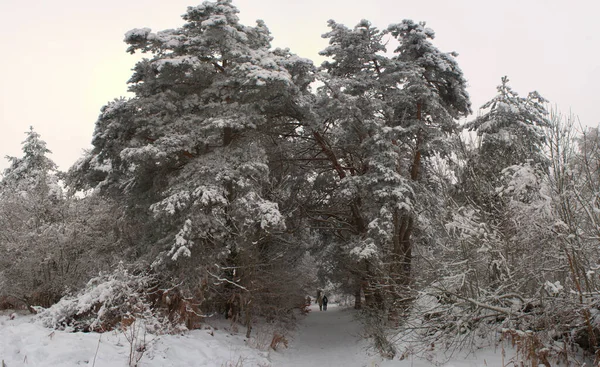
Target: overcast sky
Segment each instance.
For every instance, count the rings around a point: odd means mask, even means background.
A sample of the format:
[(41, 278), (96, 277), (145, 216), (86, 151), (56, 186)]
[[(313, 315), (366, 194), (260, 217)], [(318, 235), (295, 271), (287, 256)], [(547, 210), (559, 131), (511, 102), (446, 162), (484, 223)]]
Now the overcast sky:
[[(535, 89), (566, 113), (573, 111), (585, 125), (594, 126), (600, 124), (600, 39), (599, 2), (592, 0), (505, 0), (501, 2), (484, 0), (301, 0), (234, 0), (244, 24), (253, 26), (256, 19), (263, 19), (274, 36), (273, 46), (285, 47), (320, 64), (318, 54), (327, 44), (320, 36), (327, 31), (326, 23), (329, 18), (352, 27), (362, 19), (367, 19), (381, 29), (407, 18), (426, 22), (436, 33), (435, 45), (443, 51), (459, 52), (458, 62), (467, 79), (474, 110), (494, 96), (501, 77), (507, 74), (513, 88), (522, 96)], [(126, 83), (137, 57), (125, 53), (124, 33), (133, 28), (148, 27), (155, 31), (182, 26), (183, 21), (180, 17), (189, 5), (199, 5), (189, 0), (0, 0), (0, 158), (6, 155), (21, 156), (21, 144), (30, 125), (40, 134), (53, 152), (52, 157), (62, 170), (68, 169), (90, 145), (95, 122), (101, 107), (108, 101), (126, 94)], [(7, 160), (0, 159), (0, 169), (7, 167)]]

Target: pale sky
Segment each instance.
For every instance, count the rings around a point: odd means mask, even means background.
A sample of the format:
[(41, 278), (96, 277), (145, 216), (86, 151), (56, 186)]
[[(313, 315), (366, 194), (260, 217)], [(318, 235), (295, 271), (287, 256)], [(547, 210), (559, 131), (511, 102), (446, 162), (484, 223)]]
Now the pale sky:
[[(501, 1), (475, 0), (235, 0), (243, 24), (254, 25), (255, 19), (263, 19), (271, 30), (275, 47), (289, 47), (293, 52), (321, 64), (317, 53), (327, 45), (320, 35), (327, 32), (326, 21), (331, 18), (351, 28), (364, 18), (381, 29), (406, 18), (426, 22), (436, 33), (435, 45), (443, 51), (459, 52), (458, 62), (467, 79), (474, 110), (494, 96), (501, 77), (507, 74), (513, 88), (522, 96), (535, 89), (565, 113), (572, 111), (586, 125), (595, 126), (600, 123), (600, 38), (600, 2), (593, 0), (507, 0)], [(125, 53), (124, 33), (130, 29), (148, 27), (155, 31), (182, 26), (183, 21), (180, 17), (188, 6), (201, 4), (190, 0), (0, 0), (0, 170), (7, 167), (6, 155), (21, 156), (21, 144), (30, 125), (42, 135), (60, 168), (66, 170), (81, 156), (83, 149), (89, 148), (96, 119), (105, 102), (126, 94), (126, 83), (137, 57)]]

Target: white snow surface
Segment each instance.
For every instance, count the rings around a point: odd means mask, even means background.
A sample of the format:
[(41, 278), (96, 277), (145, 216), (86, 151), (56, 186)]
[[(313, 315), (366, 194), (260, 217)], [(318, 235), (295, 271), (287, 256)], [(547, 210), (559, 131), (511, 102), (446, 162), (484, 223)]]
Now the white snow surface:
[[(238, 332), (233, 332), (224, 319), (204, 329), (192, 331), (179, 335), (148, 336), (148, 348), (138, 366), (198, 366), (227, 367), (232, 366), (247, 367), (251, 366), (264, 367), (338, 366), (345, 367), (425, 367), (434, 366), (457, 367), (503, 366), (500, 348), (481, 349), (474, 355), (456, 355), (446, 362), (433, 352), (424, 359), (412, 355), (403, 360), (384, 360), (375, 353), (364, 338), (361, 324), (355, 319), (356, 311), (338, 307), (333, 303), (327, 311), (319, 311), (317, 306), (311, 306), (311, 312), (288, 337), (289, 347), (277, 350), (261, 351), (249, 346), (244, 336), (245, 331), (241, 327)], [(129, 354), (129, 344), (123, 333), (117, 331), (102, 333), (74, 333), (48, 329), (34, 322), (31, 315), (16, 315), (12, 321), (8, 313), (1, 313), (0, 318), (0, 362), (4, 362), (7, 367), (26, 366), (118, 366), (127, 366)], [(509, 359), (505, 358), (504, 363), (508, 363)]]
[[(48, 329), (34, 322), (32, 315), (16, 316), (12, 321), (6, 313), (0, 316), (0, 366), (3, 360), (7, 367), (27, 366), (54, 367), (88, 366), (103, 367), (124, 367), (128, 365), (130, 344), (123, 333), (119, 331), (101, 333), (75, 333)], [(139, 364), (140, 367), (176, 367), (197, 366), (201, 367), (258, 366), (271, 366), (267, 353), (250, 347), (245, 344), (243, 332), (233, 333), (222, 327), (190, 331), (180, 335), (147, 336), (148, 347)]]

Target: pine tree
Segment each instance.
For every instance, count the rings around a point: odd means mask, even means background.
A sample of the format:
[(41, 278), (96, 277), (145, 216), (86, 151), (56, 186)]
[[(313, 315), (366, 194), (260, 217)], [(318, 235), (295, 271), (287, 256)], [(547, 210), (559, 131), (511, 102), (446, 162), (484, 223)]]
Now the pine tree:
[(506, 176), (518, 169), (516, 166), (530, 166), (540, 178), (546, 170), (549, 163), (544, 151), (545, 137), (545, 131), (549, 126), (548, 114), (544, 106), (547, 101), (536, 92), (530, 92), (526, 98), (520, 97), (508, 84), (508, 77), (502, 77), (502, 84), (497, 87), (498, 94), (482, 106), (483, 114), (465, 124), (464, 128), (477, 133), (478, 139), (478, 145), (470, 150), (466, 146), (464, 152), (468, 155), (461, 178), (460, 192), (489, 213), (502, 211), (502, 201), (495, 189), (505, 184)]
[(548, 113), (544, 105), (547, 101), (536, 92), (530, 92), (527, 97), (520, 97), (508, 84), (509, 80), (506, 76), (502, 78), (502, 84), (497, 87), (498, 94), (480, 108), (486, 112), (464, 126), (468, 131), (475, 131), (482, 141), (479, 150), (479, 155), (485, 160), (491, 156), (495, 157), (493, 166), (500, 170), (512, 165), (525, 163), (530, 160), (535, 163), (543, 163), (546, 159), (543, 150), (545, 138), (544, 129), (549, 127)]
[(61, 193), (57, 184), (58, 180), (57, 175), (57, 166), (47, 155), (52, 152), (47, 148), (46, 142), (42, 140), (39, 134), (31, 126), (26, 138), (22, 143), (23, 157), (19, 158), (6, 156), (11, 165), (4, 172), (1, 183), (2, 191), (10, 190), (23, 192), (26, 195), (36, 192), (44, 196), (51, 196), (60, 197)]
[(247, 304), (261, 304), (250, 300), (259, 285), (253, 279), (258, 273), (253, 264), (266, 262), (262, 256), (274, 253), (273, 246), (279, 243), (271, 236), (287, 227), (278, 204), (272, 198), (270, 164), (273, 140), (297, 128), (293, 121), (293, 101), (306, 95), (313, 76), (313, 63), (280, 49), (271, 49), (269, 31), (261, 20), (252, 28), (239, 23), (238, 11), (229, 0), (220, 0), (189, 8), (183, 17), (186, 23), (180, 28), (153, 33), (148, 28), (129, 31), (125, 38), (129, 52), (140, 52), (152, 55), (137, 64), (129, 82), (134, 98), (114, 100), (104, 107), (96, 125), (92, 151), (71, 171), (73, 185), (96, 187), (103, 194), (124, 198), (129, 205), (128, 221), (149, 223), (134, 246), (141, 257), (154, 263), (155, 268), (165, 269), (186, 282), (190, 290), (199, 293), (207, 292), (208, 277), (220, 284), (219, 301), (237, 309), (236, 314)]
[(56, 251), (61, 237), (61, 229), (66, 200), (59, 179), (59, 172), (56, 165), (47, 155), (51, 153), (42, 137), (31, 127), (22, 143), (22, 157), (7, 157), (11, 165), (5, 170), (0, 185), (0, 226), (2, 234), (0, 238), (0, 250), (5, 255), (0, 261), (0, 284), (4, 276), (6, 284), (0, 287), (2, 295), (11, 294), (20, 298), (31, 295), (35, 292), (41, 295), (44, 305), (56, 301), (60, 290), (55, 287), (52, 263), (54, 258), (50, 255)]
[(44, 223), (53, 221), (53, 205), (64, 198), (62, 189), (59, 183), (59, 173), (56, 165), (47, 155), (51, 153), (45, 142), (31, 126), (26, 138), (22, 143), (23, 156), (21, 158), (15, 157), (7, 157), (11, 165), (5, 170), (0, 185), (0, 197), (6, 202), (20, 202), (21, 209), (29, 212), (29, 216), (35, 219), (35, 227), (39, 230)]
[[(446, 135), (456, 129), (456, 119), (470, 112), (470, 105), (466, 91), (466, 84), (452, 54), (442, 53), (430, 43), (434, 33), (421, 24), (405, 21), (382, 32), (364, 20), (351, 30), (333, 21), (329, 22), (330, 31), (324, 35), (331, 43), (321, 54), (331, 59), (322, 64), (320, 78), (324, 85), (318, 90), (317, 113), (305, 115), (315, 146), (312, 156), (321, 156), (330, 169), (328, 178), (333, 186), (330, 203), (336, 202), (320, 218), (346, 224), (342, 228), (342, 243), (356, 260), (359, 278), (372, 278), (379, 272), (378, 279), (368, 287), (365, 295), (369, 304), (384, 307), (381, 290), (383, 279), (390, 277), (395, 283), (407, 285), (411, 281), (412, 233), (416, 224), (414, 214), (426, 176), (422, 174), (422, 161), (437, 152), (447, 153)], [(396, 37), (400, 44), (393, 57), (385, 56), (384, 37), (389, 34)], [(346, 205), (345, 214), (341, 217), (338, 212)], [(381, 267), (391, 263), (391, 267)]]

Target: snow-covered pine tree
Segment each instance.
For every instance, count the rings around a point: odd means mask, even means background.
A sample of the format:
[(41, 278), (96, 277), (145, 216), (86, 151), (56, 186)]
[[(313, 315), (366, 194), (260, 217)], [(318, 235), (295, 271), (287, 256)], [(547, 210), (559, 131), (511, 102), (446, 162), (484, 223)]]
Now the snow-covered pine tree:
[(133, 98), (116, 100), (103, 107), (93, 138), (94, 149), (72, 169), (73, 184), (96, 187), (106, 194), (123, 197), (128, 204), (129, 221), (144, 222), (135, 245), (139, 256), (153, 262), (155, 267), (165, 267), (180, 280), (186, 280), (188, 289), (205, 298), (209, 292), (220, 297), (217, 303), (237, 304), (238, 313), (242, 304), (261, 304), (241, 297), (260, 286), (250, 278), (253, 262), (265, 262), (256, 255), (275, 245), (270, 233), (285, 229), (285, 221), (276, 202), (268, 198), (270, 184), (269, 149), (278, 134), (289, 130), (292, 101), (305, 95), (313, 78), (313, 63), (280, 49), (271, 50), (269, 30), (261, 20), (253, 27), (242, 25), (237, 16), (238, 11), (229, 0), (220, 0), (189, 8), (183, 17), (186, 22), (182, 27), (153, 33), (149, 28), (129, 30), (125, 38), (129, 51), (151, 54), (136, 65), (129, 83)]
[[(63, 191), (59, 184), (57, 165), (46, 155), (51, 153), (45, 142), (32, 127), (26, 133), (27, 137), (22, 143), (23, 157), (5, 157), (10, 161), (10, 165), (4, 172), (0, 185), (0, 196), (4, 207), (14, 206), (13, 210), (9, 208), (4, 214), (12, 224), (8, 228), (16, 229), (16, 225), (21, 233), (31, 231), (40, 233), (45, 225), (57, 221), (56, 204), (63, 199)], [(9, 219), (18, 217), (18, 212), (22, 215), (21, 219), (13, 221)]]
[(51, 267), (51, 254), (55, 249), (59, 236), (59, 229), (63, 214), (65, 199), (64, 194), (59, 182), (57, 166), (48, 155), (50, 151), (41, 136), (31, 127), (22, 143), (22, 157), (7, 157), (11, 165), (5, 170), (0, 185), (0, 226), (2, 234), (0, 238), (0, 247), (5, 255), (0, 260), (2, 262), (0, 278), (4, 277), (5, 284), (0, 287), (1, 293), (14, 295), (18, 298), (29, 296), (34, 292), (46, 292), (40, 298), (47, 298), (46, 302), (56, 301), (59, 291), (53, 282), (55, 275)]
[[(544, 105), (547, 101), (536, 92), (529, 93), (527, 97), (520, 97), (508, 84), (508, 77), (502, 77), (502, 83), (497, 88), (498, 94), (482, 106), (483, 114), (464, 125), (465, 129), (476, 132), (478, 136), (478, 143), (476, 147), (465, 147), (467, 158), (459, 178), (458, 202), (462, 204), (467, 200), (475, 206), (492, 226), (511, 227), (500, 224), (509, 222), (507, 205), (515, 193), (515, 184), (510, 184), (518, 181), (524, 183), (517, 194), (521, 201), (532, 201), (539, 184), (547, 174), (548, 158), (544, 151), (545, 131), (549, 126), (548, 114)], [(528, 178), (529, 184), (523, 180)]]
[[(509, 79), (505, 76), (501, 79), (502, 84), (497, 87), (498, 94), (480, 108), (485, 112), (472, 121), (463, 126), (470, 131), (475, 131), (480, 138), (480, 144), (478, 151), (482, 161), (487, 160), (489, 170), (498, 175), (506, 167), (531, 161), (533, 164), (546, 163), (548, 158), (544, 155), (543, 148), (545, 138), (544, 129), (549, 127), (548, 113), (544, 105), (547, 101), (537, 92), (530, 92), (527, 97), (521, 97), (508, 85)], [(493, 164), (487, 157), (494, 156)]]
[[(416, 226), (415, 207), (419, 205), (419, 193), (427, 176), (423, 174), (423, 161), (436, 152), (447, 153), (446, 136), (456, 127), (456, 119), (470, 112), (470, 105), (466, 91), (466, 83), (454, 59), (453, 54), (442, 53), (432, 45), (433, 32), (422, 24), (404, 21), (382, 32), (364, 20), (351, 29), (332, 21), (328, 22), (331, 30), (323, 36), (329, 39), (330, 45), (321, 53), (330, 59), (323, 63), (319, 77), (323, 84), (318, 93), (318, 113), (307, 115), (317, 153), (329, 168), (329, 174), (334, 183), (330, 199), (336, 209), (322, 213), (321, 218), (335, 224), (345, 234), (340, 237), (348, 252), (355, 255), (359, 277), (372, 278), (365, 295), (370, 306), (393, 308), (392, 303), (385, 305), (381, 290), (386, 282), (406, 285), (411, 282), (412, 242), (411, 236)], [(385, 55), (384, 37), (389, 34), (396, 38), (400, 45), (391, 58)]]
[(38, 195), (40, 199), (59, 199), (62, 195), (62, 191), (58, 185), (57, 166), (48, 156), (51, 152), (47, 147), (46, 143), (34, 129), (30, 126), (30, 130), (26, 133), (27, 137), (22, 143), (23, 156), (21, 158), (15, 157), (6, 157), (10, 163), (9, 167), (4, 171), (2, 179), (0, 182), (0, 189), (4, 194), (20, 192), (24, 196)]
[[(436, 186), (426, 183), (430, 178), (429, 172), (422, 172), (424, 165), (421, 160), (432, 158), (436, 155), (443, 158), (452, 153), (449, 137), (456, 132), (457, 120), (471, 113), (471, 105), (466, 88), (466, 81), (455, 59), (458, 54), (454, 52), (442, 52), (432, 44), (435, 34), (424, 22), (417, 23), (405, 19), (401, 23), (390, 25), (387, 30), (400, 44), (394, 51), (393, 64), (389, 71), (393, 78), (399, 73), (405, 73), (405, 78), (399, 81), (403, 93), (399, 95), (395, 105), (395, 113), (398, 129), (397, 141), (404, 150), (399, 166), (410, 171), (409, 176), (415, 191), (414, 209), (410, 211), (400, 207), (394, 208), (393, 255), (398, 263), (402, 265), (402, 271), (408, 280), (402, 280), (406, 284), (410, 281), (412, 244), (411, 239), (413, 228), (419, 226), (417, 212), (434, 214), (427, 209), (431, 202), (425, 198), (437, 195), (429, 190)], [(422, 219), (427, 220), (425, 215), (421, 215)], [(422, 236), (421, 241), (428, 236)]]

